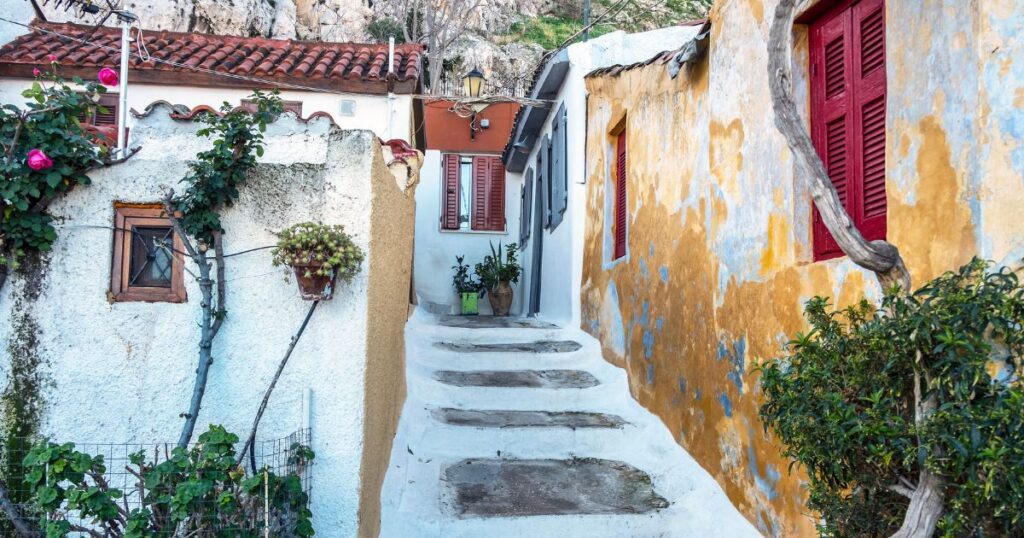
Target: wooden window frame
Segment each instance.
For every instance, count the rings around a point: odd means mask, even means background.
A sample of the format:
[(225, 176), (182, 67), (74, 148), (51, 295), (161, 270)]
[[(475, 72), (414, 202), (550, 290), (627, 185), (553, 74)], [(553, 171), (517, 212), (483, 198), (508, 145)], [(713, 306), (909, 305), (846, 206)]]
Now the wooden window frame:
[[(440, 231), (448, 233), (478, 233), (507, 234), (507, 221), (506, 181), (504, 168), (500, 155), (447, 153), (442, 156), (440, 200)], [(459, 225), (462, 189), (461, 173), (463, 159), (471, 160), (470, 172), (471, 176), (470, 206), (468, 218), (469, 226), (464, 228)]]
[[(117, 146), (117, 132), (121, 127), (121, 119), (119, 111), (120, 103), (119, 93), (107, 92), (99, 95), (97, 101), (98, 105), (108, 109), (108, 114), (113, 114), (113, 123), (108, 121), (98, 122), (99, 111), (92, 109), (88, 117), (78, 117), (85, 132), (95, 135), (97, 143), (109, 147)], [(125, 139), (127, 142), (130, 130), (125, 126)]]
[(136, 286), (129, 285), (131, 256), (133, 245), (131, 238), (132, 230), (138, 226), (169, 227), (170, 223), (163, 208), (158, 205), (141, 204), (137, 205), (126, 204), (115, 206), (115, 222), (110, 290), (111, 299), (115, 302), (154, 302), (183, 303), (188, 301), (184, 283), (184, 244), (179, 236), (174, 233), (171, 274), (171, 288), (158, 287)]
[[(844, 0), (836, 2), (821, 2), (797, 21), (809, 25), (809, 60), (812, 140), (827, 169), (842, 162), (841, 194), (845, 193), (844, 206), (854, 224), (867, 241), (884, 240), (887, 234), (887, 210), (885, 196), (885, 119), (887, 107), (885, 40), (886, 33), (885, 0)], [(812, 244), (813, 262), (843, 257), (843, 253), (829, 233), (816, 209), (812, 207)], [(843, 85), (841, 90), (830, 93), (825, 69), (826, 47), (840, 38), (828, 36), (839, 35), (843, 41)], [(881, 60), (869, 70), (864, 68), (865, 50), (863, 40), (866, 22), (876, 13), (876, 8), (881, 10), (880, 36)], [(842, 118), (843, 152), (830, 156), (832, 128)], [(843, 114), (832, 119), (838, 109)]]

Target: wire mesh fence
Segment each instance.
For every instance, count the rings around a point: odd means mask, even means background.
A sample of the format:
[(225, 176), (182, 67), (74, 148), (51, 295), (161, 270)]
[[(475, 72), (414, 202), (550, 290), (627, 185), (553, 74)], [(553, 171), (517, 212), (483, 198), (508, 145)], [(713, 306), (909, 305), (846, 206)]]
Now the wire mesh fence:
[[(147, 526), (144, 536), (204, 537), (237, 536), (252, 537), (275, 536), (307, 536), (312, 460), (310, 429), (301, 429), (285, 437), (257, 442), (251, 451), (243, 455), (241, 465), (234, 464), (240, 443), (215, 444), (193, 443), (186, 452), (175, 452), (175, 443), (74, 443), (73, 453), (90, 455), (103, 465), (84, 471), (77, 487), (74, 479), (54, 480), (53, 465), (74, 465), (77, 456), (68, 452), (68, 457), (45, 466), (25, 464), (26, 456), (38, 455), (40, 439), (13, 437), (6, 440), (1, 458), (8, 496), (23, 520), (41, 529), (56, 522), (66, 522), (67, 537), (124, 536), (133, 519)], [(108, 495), (117, 509), (109, 517), (97, 517), (80, 509), (97, 495)], [(41, 486), (54, 487), (62, 492), (59, 509), (40, 510)], [(18, 536), (8, 516), (0, 511), (0, 536)], [(32, 472), (44, 474), (44, 480), (32, 482)]]

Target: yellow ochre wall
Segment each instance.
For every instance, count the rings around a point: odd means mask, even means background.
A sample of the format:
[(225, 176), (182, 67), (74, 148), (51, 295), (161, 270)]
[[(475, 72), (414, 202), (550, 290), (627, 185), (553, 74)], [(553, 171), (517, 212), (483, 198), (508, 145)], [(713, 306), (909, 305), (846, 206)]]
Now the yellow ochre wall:
[[(795, 176), (792, 155), (775, 128), (767, 83), (766, 39), (776, 0), (720, 0), (713, 9), (709, 56), (673, 80), (662, 63), (588, 77), (587, 207), (582, 298), (582, 328), (600, 339), (607, 359), (628, 369), (632, 394), (667, 424), (679, 441), (721, 484), (732, 501), (767, 535), (813, 536), (815, 524), (804, 505), (803, 476), (780, 456), (780, 448), (759, 422), (760, 390), (751, 365), (778, 354), (789, 337), (804, 328), (801, 305), (813, 295), (828, 295), (841, 305), (880, 294), (874, 278), (845, 259), (811, 262), (810, 199), (803, 178)], [(1024, 62), (1024, 3), (1008, 0), (888, 0), (887, 5), (887, 151), (888, 239), (900, 248), (917, 284), (966, 262), (973, 254), (1005, 263), (1024, 257)], [(610, 220), (614, 141), (609, 132), (624, 117), (628, 132), (628, 255), (611, 262)], [(793, 61), (797, 96), (806, 102), (807, 27), (796, 26)]]

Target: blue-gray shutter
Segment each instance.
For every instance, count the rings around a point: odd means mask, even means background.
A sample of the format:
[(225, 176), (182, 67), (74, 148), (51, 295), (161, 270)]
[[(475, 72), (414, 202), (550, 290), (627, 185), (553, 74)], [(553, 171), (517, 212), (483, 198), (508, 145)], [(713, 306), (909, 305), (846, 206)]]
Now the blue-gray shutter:
[(522, 188), (521, 199), (520, 243), (520, 247), (525, 246), (529, 240), (532, 226), (532, 212), (534, 185), (533, 168), (527, 170)]
[(551, 195), (551, 141), (549, 136), (546, 134), (542, 141), (538, 157), (538, 176), (536, 180), (540, 182), (542, 189), (543, 207), (540, 214), (544, 228), (549, 228), (551, 221), (552, 196)]
[(567, 208), (567, 197), (568, 193), (567, 178), (567, 122), (566, 111), (564, 103), (559, 109), (553, 121), (552, 139), (551, 186), (551, 204), (550, 226), (553, 231), (560, 223)]

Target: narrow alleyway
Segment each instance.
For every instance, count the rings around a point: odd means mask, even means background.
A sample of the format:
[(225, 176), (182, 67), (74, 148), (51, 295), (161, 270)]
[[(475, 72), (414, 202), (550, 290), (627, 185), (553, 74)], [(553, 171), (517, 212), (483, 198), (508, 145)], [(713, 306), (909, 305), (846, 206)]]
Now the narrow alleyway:
[(602, 360), (597, 342), (584, 332), (535, 322), (486, 318), (435, 317), (418, 310), (406, 328), (408, 398), (404, 407), (382, 495), (382, 536), (388, 538), (437, 537), (540, 537), (757, 536), (757, 532), (732, 506), (717, 483), (674, 441), (666, 426), (630, 398), (625, 372)]

